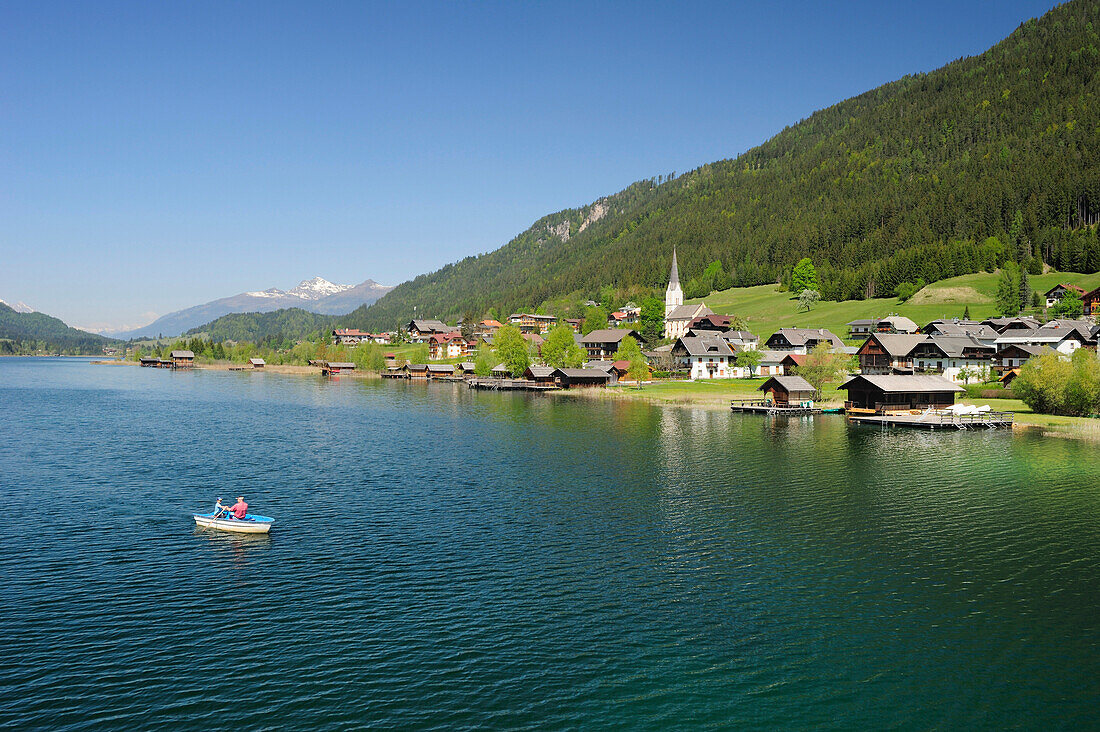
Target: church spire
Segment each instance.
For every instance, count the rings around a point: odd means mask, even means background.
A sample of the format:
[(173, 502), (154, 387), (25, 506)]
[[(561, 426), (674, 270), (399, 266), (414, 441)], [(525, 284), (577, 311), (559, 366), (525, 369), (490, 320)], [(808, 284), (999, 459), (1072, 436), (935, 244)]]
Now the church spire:
[(675, 245), (674, 247), (670, 275), (669, 286), (679, 286), (678, 269)]

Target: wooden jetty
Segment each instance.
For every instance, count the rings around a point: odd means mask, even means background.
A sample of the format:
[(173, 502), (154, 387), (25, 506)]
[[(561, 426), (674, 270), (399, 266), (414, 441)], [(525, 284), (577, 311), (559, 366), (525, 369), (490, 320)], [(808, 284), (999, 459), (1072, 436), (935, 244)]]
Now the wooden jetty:
[(554, 384), (539, 383), (533, 380), (521, 379), (476, 378), (467, 380), (470, 388), (483, 390), (506, 391), (518, 390), (523, 391), (545, 391), (556, 390), (561, 388)]
[(819, 414), (823, 411), (820, 407), (814, 406), (812, 402), (794, 403), (782, 403), (770, 402), (759, 399), (736, 399), (731, 401), (731, 410), (735, 412), (768, 414), (773, 415), (796, 415)]
[(962, 414), (949, 410), (937, 410), (933, 409), (887, 412), (878, 412), (851, 408), (846, 411), (848, 421), (853, 423), (889, 427), (903, 427), (933, 430), (959, 430), (1012, 428), (1015, 413), (987, 411), (975, 414)]

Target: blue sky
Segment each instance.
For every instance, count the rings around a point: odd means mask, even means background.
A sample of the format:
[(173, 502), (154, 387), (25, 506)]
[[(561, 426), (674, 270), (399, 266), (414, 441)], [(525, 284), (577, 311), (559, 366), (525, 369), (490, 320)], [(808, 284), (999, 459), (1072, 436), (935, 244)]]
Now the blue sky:
[(959, 57), (979, 53), (1054, 4), (1046, 1), (956, 2), (599, 3), (367, 2), (7, 3), (0, 5), (0, 299), (20, 300), (81, 327), (136, 326), (173, 310), (248, 290), (290, 286), (315, 275), (350, 285), (369, 278), (392, 285), (461, 257), (497, 248), (544, 214), (589, 202), (638, 180), (735, 156), (818, 109), (908, 73), (930, 70)]

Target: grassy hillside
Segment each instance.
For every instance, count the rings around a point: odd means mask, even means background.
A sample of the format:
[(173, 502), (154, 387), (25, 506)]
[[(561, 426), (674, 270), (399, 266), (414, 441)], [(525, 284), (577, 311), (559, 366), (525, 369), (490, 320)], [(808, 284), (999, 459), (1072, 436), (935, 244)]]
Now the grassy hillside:
[[(717, 313), (736, 315), (744, 320), (748, 328), (763, 339), (781, 327), (824, 327), (843, 337), (847, 334), (846, 322), (858, 319), (884, 316), (893, 313), (908, 317), (921, 325), (938, 318), (961, 317), (967, 306), (973, 319), (983, 319), (994, 315), (994, 301), (998, 280), (998, 274), (978, 273), (952, 278), (931, 284), (920, 291), (910, 301), (902, 303), (895, 298), (879, 298), (838, 302), (821, 302), (808, 312), (798, 312), (797, 300), (791, 298), (791, 292), (781, 291), (774, 285), (728, 289), (691, 302), (704, 302)], [(1100, 285), (1100, 274), (1058, 273), (1031, 276), (1030, 282), (1033, 290), (1041, 293), (1062, 282), (1092, 289)]]
[(47, 352), (51, 353), (84, 354), (94, 355), (101, 354), (105, 346), (120, 343), (115, 340), (70, 327), (57, 318), (36, 312), (20, 313), (4, 304), (0, 304), (0, 354)]
[(569, 293), (594, 294), (601, 286), (663, 288), (673, 245), (678, 248), (686, 292), (693, 292), (707, 265), (717, 260), (723, 265), (715, 289), (763, 284), (787, 278), (792, 264), (805, 255), (815, 259), (825, 300), (861, 299), (892, 292), (900, 282), (933, 282), (999, 265), (1006, 258), (1028, 263), (1037, 257), (1060, 270), (1100, 271), (1100, 245), (1094, 225), (1100, 218), (1100, 38), (1100, 1), (1074, 0), (1022, 25), (1008, 38), (979, 56), (960, 59), (932, 72), (905, 77), (817, 112), (736, 158), (708, 164), (679, 177), (645, 180), (590, 205), (547, 215), (499, 250), (460, 261), (402, 284), (371, 307), (355, 310), (348, 323), (370, 329), (393, 327), (414, 313), (446, 318), (533, 307)]

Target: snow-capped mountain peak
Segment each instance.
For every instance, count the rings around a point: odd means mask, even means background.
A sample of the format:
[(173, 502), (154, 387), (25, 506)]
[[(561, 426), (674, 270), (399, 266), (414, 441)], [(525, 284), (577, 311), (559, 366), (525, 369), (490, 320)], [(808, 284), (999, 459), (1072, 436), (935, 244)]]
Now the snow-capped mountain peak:
[(12, 304), (8, 303), (2, 299), (0, 299), (0, 303), (8, 306), (18, 313), (29, 313), (36, 312), (35, 310), (21, 301)]
[(317, 300), (352, 289), (351, 285), (334, 284), (319, 276), (301, 282), (295, 287), (286, 291), (276, 288), (261, 291), (245, 292), (246, 296), (261, 298), (281, 298), (290, 297), (308, 301)]
[(330, 282), (318, 276), (311, 279), (302, 281), (294, 288), (290, 290), (287, 294), (297, 296), (303, 299), (314, 300), (318, 299), (352, 289), (353, 285), (341, 285)]

